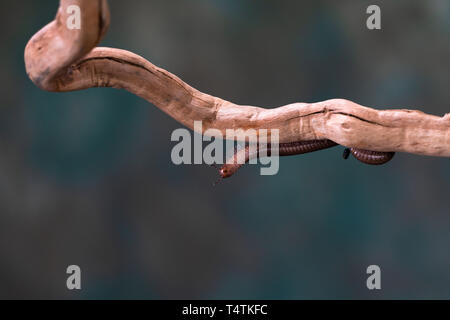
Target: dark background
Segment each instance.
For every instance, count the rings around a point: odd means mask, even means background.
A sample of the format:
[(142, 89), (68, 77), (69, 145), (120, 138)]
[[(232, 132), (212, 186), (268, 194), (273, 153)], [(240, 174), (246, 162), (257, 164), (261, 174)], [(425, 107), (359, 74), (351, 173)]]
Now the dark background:
[[(253, 299), (450, 298), (450, 159), (398, 154), (390, 164), (379, 168), (341, 159), (341, 147), (306, 155), (281, 159), (279, 175), (263, 178), (257, 166), (248, 166), (228, 181), (212, 188), (218, 172), (207, 166), (174, 166), (171, 161), (171, 132), (182, 126), (152, 105), (122, 90), (92, 89), (81, 92), (59, 94), (40, 91), (26, 77), (22, 55), (28, 39), (55, 16), (57, 1), (2, 1), (0, 5), (0, 62), (0, 298), (212, 298)], [(450, 111), (449, 71), (450, 67), (450, 2), (445, 0), (360, 1), (186, 0), (110, 1), (112, 24), (102, 45), (127, 49), (170, 71), (200, 90), (237, 103), (273, 107), (294, 102), (311, 102), (343, 97), (371, 107), (416, 109), (441, 116)], [(82, 268), (82, 291), (71, 292), (66, 289), (66, 268), (73, 263)], [(366, 268), (373, 263), (382, 268), (382, 291), (374, 292), (366, 289)], [(368, 31), (366, 9), (371, 3), (382, 6), (382, 31)]]

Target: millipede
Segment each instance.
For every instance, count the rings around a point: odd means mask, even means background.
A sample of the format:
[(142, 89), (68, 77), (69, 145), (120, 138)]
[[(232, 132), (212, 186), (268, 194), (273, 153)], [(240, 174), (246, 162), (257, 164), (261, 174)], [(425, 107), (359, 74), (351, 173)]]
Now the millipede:
[[(261, 156), (266, 156), (270, 157), (274, 151), (278, 151), (278, 156), (290, 156), (304, 154), (326, 149), (340, 145), (333, 141), (328, 139), (323, 139), (319, 140), (314, 140), (284, 143), (272, 147), (270, 143), (263, 147), (258, 145), (252, 148), (248, 144), (243, 148), (235, 151), (233, 155), (219, 170), (219, 174), (222, 179), (230, 178), (232, 176), (242, 167), (253, 159), (258, 158)], [(344, 151), (343, 158), (348, 159), (351, 153), (354, 158), (363, 163), (370, 165), (381, 165), (391, 161), (396, 152), (383, 152), (373, 151), (355, 148), (346, 148)], [(237, 161), (242, 158), (245, 161)]]

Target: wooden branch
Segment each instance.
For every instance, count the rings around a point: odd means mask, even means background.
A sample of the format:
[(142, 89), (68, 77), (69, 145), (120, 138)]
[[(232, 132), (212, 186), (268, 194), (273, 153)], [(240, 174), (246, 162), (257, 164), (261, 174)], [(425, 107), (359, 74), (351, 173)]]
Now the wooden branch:
[[(62, 0), (55, 20), (38, 32), (29, 42), (25, 50), (25, 60), (27, 73), (32, 81), (43, 90), (62, 92), (84, 89), (94, 87), (107, 87), (122, 88), (147, 100), (187, 127), (194, 129), (194, 121), (203, 121), (203, 131), (214, 128), (225, 133), (225, 129), (279, 129), (280, 143), (321, 139), (329, 139), (344, 146), (376, 151), (405, 152), (423, 155), (450, 157), (450, 114), (439, 117), (412, 110), (377, 110), (359, 105), (353, 102), (341, 99), (335, 99), (317, 103), (297, 103), (273, 109), (237, 105), (219, 98), (201, 92), (191, 87), (176, 76), (152, 64), (140, 56), (127, 51), (110, 48), (95, 48), (105, 33), (109, 23), (109, 13), (106, 0)], [(81, 30), (69, 30), (65, 24), (68, 18), (67, 9), (68, 5), (78, 5), (82, 13)]]

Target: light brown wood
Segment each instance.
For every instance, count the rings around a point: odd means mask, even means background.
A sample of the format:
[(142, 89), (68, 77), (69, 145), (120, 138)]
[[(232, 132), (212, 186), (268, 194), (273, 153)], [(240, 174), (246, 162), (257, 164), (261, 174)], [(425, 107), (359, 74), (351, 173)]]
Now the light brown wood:
[[(62, 0), (55, 20), (38, 32), (29, 42), (25, 50), (25, 60), (27, 73), (32, 81), (43, 90), (58, 92), (78, 90), (94, 87), (111, 87), (124, 89), (147, 100), (187, 127), (193, 129), (194, 121), (203, 121), (203, 132), (209, 129), (218, 129), (225, 134), (225, 129), (279, 129), (280, 143), (321, 139), (329, 139), (344, 146), (376, 151), (406, 152), (423, 155), (450, 157), (450, 114), (439, 117), (412, 110), (377, 110), (359, 105), (348, 100), (336, 99), (315, 103), (297, 103), (273, 109), (237, 105), (219, 98), (198, 91), (167, 71), (157, 67), (141, 57), (128, 51), (110, 48), (95, 48), (105, 33), (109, 23), (109, 13), (106, 0)], [(68, 16), (66, 12), (67, 6), (76, 4), (82, 9), (82, 26), (80, 30), (70, 30), (65, 26)]]

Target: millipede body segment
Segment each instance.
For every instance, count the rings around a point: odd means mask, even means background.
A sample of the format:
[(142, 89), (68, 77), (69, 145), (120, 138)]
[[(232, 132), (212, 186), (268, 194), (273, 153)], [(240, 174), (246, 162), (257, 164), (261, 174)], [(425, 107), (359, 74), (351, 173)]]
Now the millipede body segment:
[[(219, 173), (223, 179), (233, 176), (240, 168), (253, 159), (266, 156), (269, 157), (276, 152), (280, 156), (289, 156), (303, 154), (330, 148), (339, 145), (336, 143), (328, 139), (324, 139), (322, 140), (314, 140), (286, 143), (282, 143), (276, 146), (273, 146), (269, 144), (263, 147), (258, 145), (251, 147), (247, 144), (244, 148), (235, 151), (234, 155), (220, 168)], [(382, 152), (366, 150), (355, 148), (345, 148), (343, 158), (347, 160), (350, 154), (351, 154), (358, 160), (363, 163), (371, 165), (381, 165), (388, 162), (394, 157), (395, 153), (393, 152)]]

